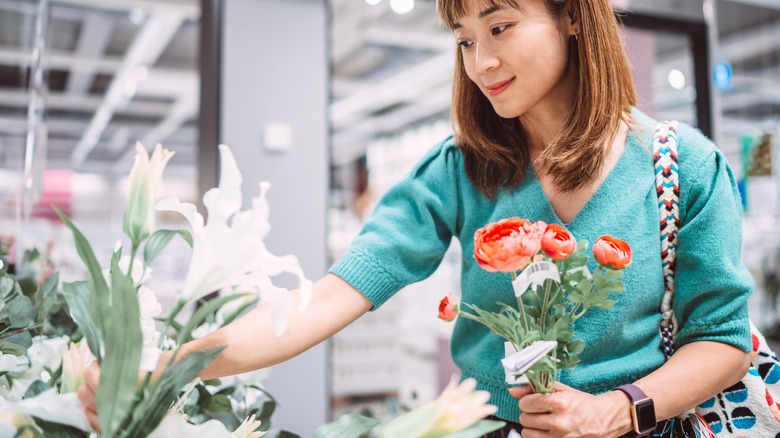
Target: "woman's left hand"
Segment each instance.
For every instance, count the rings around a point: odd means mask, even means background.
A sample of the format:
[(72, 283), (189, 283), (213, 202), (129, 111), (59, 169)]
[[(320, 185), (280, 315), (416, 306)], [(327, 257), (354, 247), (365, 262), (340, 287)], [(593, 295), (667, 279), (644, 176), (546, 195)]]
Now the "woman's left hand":
[(519, 399), (518, 406), (522, 412), (518, 420), (524, 427), (522, 434), (523, 438), (556, 437), (582, 438), (589, 437), (618, 437), (630, 431), (632, 427), (628, 398), (621, 392), (617, 391), (608, 392), (597, 396), (574, 389), (557, 381), (551, 393), (545, 394), (532, 393), (529, 385), (510, 388), (510, 394)]

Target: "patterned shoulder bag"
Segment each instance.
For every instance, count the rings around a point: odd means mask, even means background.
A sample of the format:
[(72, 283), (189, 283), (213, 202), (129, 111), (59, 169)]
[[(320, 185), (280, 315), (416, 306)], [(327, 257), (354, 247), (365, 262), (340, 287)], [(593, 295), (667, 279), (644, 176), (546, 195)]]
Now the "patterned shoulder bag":
[[(750, 370), (742, 380), (698, 406), (695, 411), (659, 423), (653, 437), (753, 437), (780, 438), (780, 405), (775, 401), (780, 399), (780, 361), (751, 321), (750, 325), (753, 345)], [(661, 252), (665, 282), (665, 292), (661, 307), (662, 319), (660, 323), (661, 347), (667, 361), (674, 352), (674, 339), (678, 325), (672, 309), (674, 297), (677, 236), (680, 223), (679, 202), (680, 191), (677, 162), (677, 122), (660, 122), (653, 135), (653, 149), (659, 205)]]

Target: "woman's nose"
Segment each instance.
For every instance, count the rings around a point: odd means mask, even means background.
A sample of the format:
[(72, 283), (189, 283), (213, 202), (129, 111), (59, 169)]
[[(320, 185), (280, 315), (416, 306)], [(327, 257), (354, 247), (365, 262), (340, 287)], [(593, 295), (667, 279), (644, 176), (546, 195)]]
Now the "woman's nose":
[(484, 73), (496, 67), (500, 64), (498, 57), (494, 54), (489, 45), (484, 43), (476, 43), (475, 70), (479, 73)]

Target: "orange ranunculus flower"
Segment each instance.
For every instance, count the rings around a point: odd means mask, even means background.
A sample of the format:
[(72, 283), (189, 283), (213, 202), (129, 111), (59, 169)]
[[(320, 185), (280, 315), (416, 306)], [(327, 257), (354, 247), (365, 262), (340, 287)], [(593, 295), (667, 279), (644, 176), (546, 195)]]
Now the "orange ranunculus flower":
[(546, 229), (541, 240), (542, 250), (550, 257), (555, 260), (562, 260), (569, 256), (574, 250), (576, 246), (576, 241), (572, 234), (565, 230), (561, 224), (549, 224)]
[(449, 322), (453, 320), (457, 317), (458, 309), (458, 303), (456, 298), (453, 295), (449, 294), (440, 301), (439, 306), (439, 312), (438, 317), (444, 321)]
[(485, 270), (509, 273), (523, 269), (531, 258), (540, 251), (542, 235), (547, 225), (542, 222), (532, 223), (525, 219), (514, 217), (499, 220), (477, 230), (474, 236), (474, 256), (480, 266)]
[(598, 263), (605, 266), (612, 265), (612, 269), (622, 269), (630, 265), (632, 257), (631, 249), (628, 243), (622, 240), (608, 236), (601, 236), (593, 245), (592, 252)]

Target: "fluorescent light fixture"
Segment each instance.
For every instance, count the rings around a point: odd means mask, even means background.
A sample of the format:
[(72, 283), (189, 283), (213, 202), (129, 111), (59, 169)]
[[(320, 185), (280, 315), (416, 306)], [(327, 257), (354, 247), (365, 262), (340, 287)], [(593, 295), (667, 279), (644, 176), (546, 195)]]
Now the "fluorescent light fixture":
[(414, 0), (390, 0), (390, 5), (393, 11), (399, 14), (405, 14), (411, 11), (414, 7)]
[(675, 89), (680, 90), (684, 88), (686, 84), (686, 78), (683, 72), (677, 69), (671, 69), (668, 74), (667, 79), (670, 85)]

